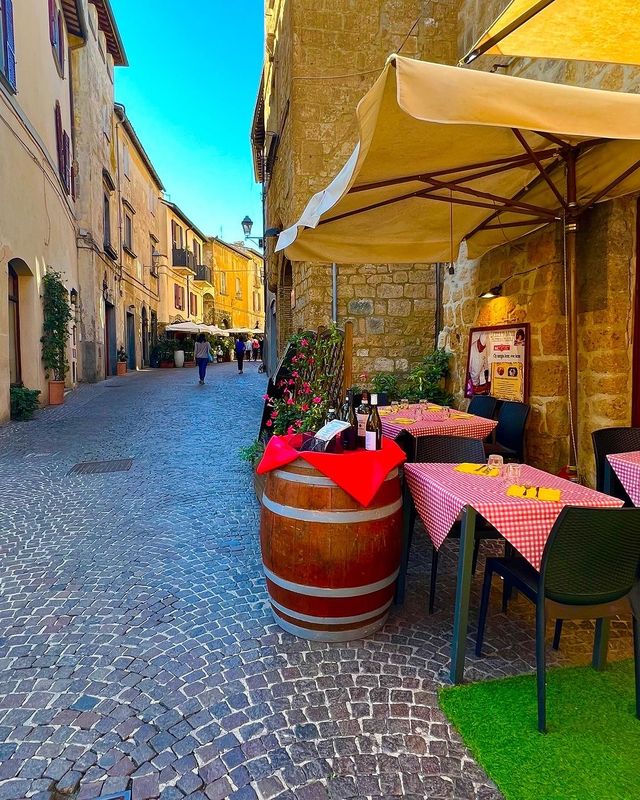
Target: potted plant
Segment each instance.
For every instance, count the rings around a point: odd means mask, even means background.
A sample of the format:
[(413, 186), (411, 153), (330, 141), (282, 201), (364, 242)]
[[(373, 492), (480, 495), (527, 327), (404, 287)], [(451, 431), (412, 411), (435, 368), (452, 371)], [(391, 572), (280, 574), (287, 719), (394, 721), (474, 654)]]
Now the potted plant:
[(196, 367), (195, 356), (195, 343), (192, 338), (188, 338), (181, 342), (180, 345), (183, 346), (184, 352), (184, 367)]
[(121, 345), (117, 352), (117, 375), (120, 376), (127, 374), (127, 354), (122, 345)]
[(174, 366), (173, 352), (174, 354), (173, 341), (163, 338), (158, 340), (157, 346), (158, 350), (158, 359), (160, 368), (173, 368)]
[(35, 411), (39, 406), (38, 398), (40, 394), (40, 390), (35, 390), (29, 389), (21, 385), (10, 385), (10, 415), (12, 420), (25, 421), (31, 420)]
[(43, 334), (41, 338), (42, 350), (42, 359), (45, 371), (45, 375), (49, 382), (49, 405), (58, 405), (64, 403), (64, 393), (65, 379), (69, 366), (67, 358), (67, 345), (70, 333), (69, 326), (72, 316), (68, 300), (68, 293), (62, 282), (60, 273), (53, 271), (48, 271), (43, 278)]
[(185, 358), (185, 351), (183, 346), (183, 342), (175, 342), (175, 349), (173, 353), (174, 363), (176, 367), (180, 368), (184, 366)]

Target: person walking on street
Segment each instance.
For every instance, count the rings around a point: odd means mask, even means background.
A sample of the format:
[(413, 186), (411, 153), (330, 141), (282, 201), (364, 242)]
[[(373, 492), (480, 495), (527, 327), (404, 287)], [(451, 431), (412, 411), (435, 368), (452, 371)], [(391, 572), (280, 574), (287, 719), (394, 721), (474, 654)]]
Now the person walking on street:
[(245, 352), (245, 344), (241, 335), (236, 340), (235, 347), (235, 351), (238, 364), (238, 373), (243, 375), (243, 363)]
[(206, 370), (211, 357), (211, 351), (210, 344), (206, 340), (205, 334), (203, 333), (198, 335), (195, 346), (195, 351), (194, 355), (199, 369), (199, 384), (202, 385), (205, 383)]
[(252, 341), (250, 336), (247, 336), (245, 342), (245, 363), (251, 363), (252, 345)]
[(252, 347), (253, 361), (257, 361), (258, 357), (258, 353), (260, 348), (259, 343), (257, 337), (254, 336), (252, 340)]

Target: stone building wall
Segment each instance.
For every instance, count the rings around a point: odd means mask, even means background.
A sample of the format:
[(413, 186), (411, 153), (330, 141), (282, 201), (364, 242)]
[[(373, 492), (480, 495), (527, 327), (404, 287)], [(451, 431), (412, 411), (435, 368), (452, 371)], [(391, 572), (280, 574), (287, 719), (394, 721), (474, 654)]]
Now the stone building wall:
[[(311, 195), (325, 186), (348, 158), (358, 139), (355, 106), (379, 75), (388, 55), (401, 49), (403, 54), (451, 64), (455, 57), (458, 0), (362, 0), (359, 4), (342, 0), (284, 0), (274, 3), (273, 17), (267, 16), (267, 48), (272, 44), (274, 57), (265, 70), (266, 130), (282, 130), (277, 162), (266, 188), (266, 227), (286, 227), (298, 217)], [(433, 347), (435, 334), (435, 268), (431, 265), (342, 265), (338, 266), (338, 324), (352, 318), (355, 326), (354, 363), (355, 371), (406, 370)], [(314, 263), (293, 263), (292, 327), (316, 327), (331, 322), (331, 266)], [(271, 289), (281, 280), (285, 262), (267, 253)], [(283, 128), (270, 99), (278, 92), (276, 106), (287, 109)], [(289, 297), (279, 297), (278, 319), (282, 325), (283, 306)]]

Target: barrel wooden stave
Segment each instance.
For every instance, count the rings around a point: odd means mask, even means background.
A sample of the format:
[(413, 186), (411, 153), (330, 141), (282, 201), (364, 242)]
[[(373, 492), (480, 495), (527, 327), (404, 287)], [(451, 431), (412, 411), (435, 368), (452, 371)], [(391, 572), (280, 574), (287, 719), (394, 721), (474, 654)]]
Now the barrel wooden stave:
[(345, 492), (305, 462), (298, 460), (288, 467), (269, 473), (263, 504), (260, 536), (267, 583), (275, 618), (282, 627), (303, 637), (328, 641), (342, 641), (372, 633), (384, 624), (393, 598), (400, 559), (402, 514), (399, 479), (396, 469), (386, 480), (370, 506), (364, 509)]

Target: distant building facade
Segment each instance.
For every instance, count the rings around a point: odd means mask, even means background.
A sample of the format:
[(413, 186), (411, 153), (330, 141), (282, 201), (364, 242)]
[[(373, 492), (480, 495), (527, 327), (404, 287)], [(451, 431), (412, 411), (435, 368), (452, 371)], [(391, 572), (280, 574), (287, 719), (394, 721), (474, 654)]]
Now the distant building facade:
[(205, 308), (205, 320), (226, 328), (241, 328), (264, 329), (264, 279), (263, 274), (264, 264), (261, 254), (238, 243), (230, 244), (212, 236), (205, 245), (206, 259), (215, 277), (215, 300)]

